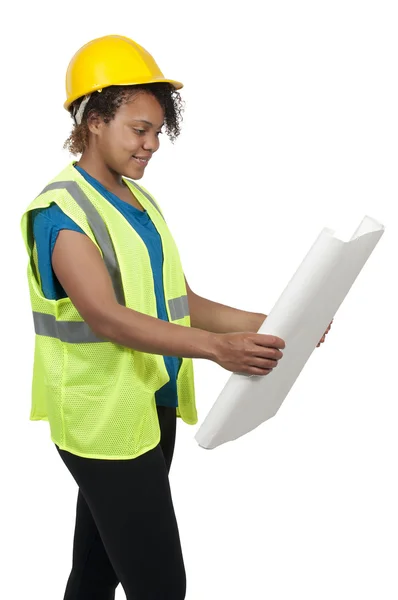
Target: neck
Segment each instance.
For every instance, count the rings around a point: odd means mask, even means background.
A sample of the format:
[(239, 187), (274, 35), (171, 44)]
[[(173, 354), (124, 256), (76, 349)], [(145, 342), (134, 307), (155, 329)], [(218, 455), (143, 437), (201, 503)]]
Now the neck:
[(105, 186), (106, 188), (111, 190), (125, 185), (119, 173), (116, 172), (104, 163), (98, 156), (94, 156), (90, 151), (85, 151), (82, 155), (79, 161), (77, 161), (77, 165), (79, 166)]

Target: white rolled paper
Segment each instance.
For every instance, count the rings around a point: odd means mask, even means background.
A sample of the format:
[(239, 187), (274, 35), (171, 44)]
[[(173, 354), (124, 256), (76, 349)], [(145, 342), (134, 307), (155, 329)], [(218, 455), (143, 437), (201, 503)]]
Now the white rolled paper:
[(385, 230), (383, 225), (366, 215), (350, 241), (344, 241), (335, 236), (335, 232), (326, 228), (322, 231), (257, 333), (276, 335), (286, 342), (282, 360), (274, 370), (266, 376), (251, 376), (233, 373), (194, 437), (200, 446), (207, 449), (213, 449), (222, 444), (240, 437), (275, 415), (336, 313)]

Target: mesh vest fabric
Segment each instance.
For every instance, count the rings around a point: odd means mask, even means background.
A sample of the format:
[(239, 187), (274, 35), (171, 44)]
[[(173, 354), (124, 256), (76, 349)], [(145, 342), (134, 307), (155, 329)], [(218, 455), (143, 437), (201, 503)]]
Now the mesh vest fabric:
[[(49, 183), (53, 188), (40, 194), (28, 207), (22, 217), (21, 228), (29, 258), (27, 273), (32, 308), (35, 318), (35, 345), (32, 390), (31, 420), (48, 420), (52, 439), (60, 448), (81, 456), (95, 458), (122, 459), (135, 458), (155, 447), (161, 440), (154, 393), (170, 380), (162, 356), (139, 351), (104, 340), (71, 342), (63, 340), (60, 334), (38, 332), (36, 321), (38, 317), (53, 319), (56, 332), (62, 331), (62, 326), (84, 325), (83, 319), (69, 298), (49, 300), (42, 295), (36, 250), (30, 215), (31, 211), (55, 202), (90, 238), (104, 257), (104, 251), (90, 224), (90, 218), (63, 185), (72, 184), (80, 189), (100, 216), (109, 235), (117, 263), (121, 284), (118, 301), (131, 309), (156, 317), (157, 311), (152, 271), (147, 249), (141, 238), (116, 208), (104, 199), (78, 172), (71, 163)], [(190, 327), (189, 309), (181, 316), (174, 309), (187, 294), (183, 271), (177, 247), (157, 204), (144, 188), (126, 179), (126, 183), (148, 213), (161, 237), (164, 255), (163, 274), (166, 306), (170, 322)], [(189, 424), (197, 424), (193, 364), (192, 359), (183, 357), (177, 380), (178, 405), (176, 415)], [(107, 267), (109, 271), (116, 271), (115, 266)], [(110, 273), (114, 282), (116, 272)]]

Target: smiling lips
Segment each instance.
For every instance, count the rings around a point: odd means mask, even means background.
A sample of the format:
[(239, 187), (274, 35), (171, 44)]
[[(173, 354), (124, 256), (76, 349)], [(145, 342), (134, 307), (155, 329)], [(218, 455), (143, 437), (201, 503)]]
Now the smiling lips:
[(132, 158), (139, 164), (143, 166), (146, 166), (148, 163), (150, 159), (150, 157), (143, 157), (133, 156)]

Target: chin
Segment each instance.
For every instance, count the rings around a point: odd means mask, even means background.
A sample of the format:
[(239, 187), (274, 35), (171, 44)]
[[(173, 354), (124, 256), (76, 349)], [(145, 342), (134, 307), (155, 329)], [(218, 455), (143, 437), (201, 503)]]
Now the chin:
[(146, 169), (140, 169), (130, 165), (126, 170), (125, 175), (130, 178), (134, 180), (138, 180), (142, 178), (144, 176), (145, 170)]

